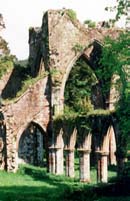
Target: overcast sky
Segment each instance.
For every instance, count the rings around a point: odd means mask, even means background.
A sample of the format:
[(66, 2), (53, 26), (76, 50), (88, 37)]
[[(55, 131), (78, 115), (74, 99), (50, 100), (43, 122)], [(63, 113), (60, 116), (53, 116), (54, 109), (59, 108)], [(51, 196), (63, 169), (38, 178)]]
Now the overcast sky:
[(42, 16), (43, 16), (43, 12), (49, 9), (54, 9), (69, 8), (75, 10), (77, 14), (78, 19), (82, 22), (87, 19), (90, 19), (94, 21), (101, 21), (106, 20), (110, 18), (112, 14), (109, 12), (107, 12), (103, 9), (107, 6), (110, 6), (116, 3), (116, 0), (0, 0), (0, 11), (3, 15), (6, 26), (6, 28), (1, 34), (6, 40), (9, 44), (9, 48), (11, 49), (11, 53), (16, 55), (18, 59), (24, 59), (28, 58), (28, 31), (29, 27), (36, 26), (41, 26)]

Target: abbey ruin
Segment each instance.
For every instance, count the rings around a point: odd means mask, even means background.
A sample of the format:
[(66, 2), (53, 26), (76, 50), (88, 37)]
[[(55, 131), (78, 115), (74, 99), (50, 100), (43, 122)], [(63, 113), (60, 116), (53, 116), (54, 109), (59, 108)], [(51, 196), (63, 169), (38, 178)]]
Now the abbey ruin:
[[(92, 95), (94, 111), (89, 115), (89, 121), (91, 121), (92, 128), (89, 130), (85, 127), (78, 125), (68, 123), (67, 119), (60, 119), (60, 116), (64, 115), (64, 96), (66, 83), (72, 68), (78, 59), (82, 58), (90, 67), (94, 73), (99, 67), (96, 62), (100, 55), (104, 37), (109, 36), (116, 38), (120, 31), (113, 28), (107, 29), (102, 27), (94, 28), (85, 28), (77, 19), (73, 19), (68, 15), (68, 10), (50, 10), (45, 13), (43, 17), (41, 28), (29, 28), (29, 64), (28, 75), (32, 78), (32, 82), (24, 92), (18, 96), (16, 96), (21, 89), (24, 77), (23, 72), (18, 73), (16, 67), (10, 70), (0, 78), (0, 92), (2, 98), (0, 112), (0, 169), (5, 169), (14, 172), (17, 170), (20, 163), (28, 163), (36, 165), (43, 165), (43, 157), (46, 158), (47, 169), (50, 173), (57, 174), (63, 174), (64, 170), (64, 160), (65, 162), (65, 175), (73, 178), (75, 174), (74, 162), (75, 150), (78, 152), (79, 160), (80, 181), (85, 182), (90, 182), (91, 153), (93, 153), (93, 160), (97, 167), (97, 180), (100, 182), (107, 182), (108, 178), (107, 174), (108, 170), (108, 164), (120, 165), (122, 159), (117, 153), (116, 143), (118, 142), (118, 122), (113, 114), (114, 109), (114, 105), (118, 98), (118, 93), (114, 87), (110, 89), (108, 96), (104, 98), (101, 93), (99, 79), (93, 87), (93, 91)], [(95, 113), (99, 109), (106, 111), (106, 115)], [(88, 119), (88, 117), (78, 117), (80, 122), (82, 118)]]

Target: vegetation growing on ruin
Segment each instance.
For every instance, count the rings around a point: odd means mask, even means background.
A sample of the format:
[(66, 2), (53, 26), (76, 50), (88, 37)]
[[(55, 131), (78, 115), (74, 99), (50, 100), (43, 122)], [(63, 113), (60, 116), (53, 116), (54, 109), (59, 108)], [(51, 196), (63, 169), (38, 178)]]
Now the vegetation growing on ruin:
[(77, 54), (77, 53), (82, 51), (83, 50), (83, 46), (81, 44), (77, 43), (76, 43), (72, 49), (76, 52), (74, 53)]
[(13, 67), (13, 62), (11, 58), (7, 56), (3, 56), (5, 57), (0, 57), (0, 78), (5, 74), (8, 72), (12, 69), (13, 69), (14, 65)]
[(39, 80), (45, 77), (47, 75), (44, 73), (40, 75), (34, 78), (33, 78), (30, 76), (26, 77), (28, 78), (26, 79), (22, 82), (22, 89), (17, 93), (16, 97), (18, 97), (22, 95), (29, 87), (33, 87), (31, 86), (33, 85)]
[(88, 25), (89, 28), (95, 28), (96, 27), (96, 23), (94, 21), (90, 20), (86, 20), (85, 19), (84, 24)]
[(41, 74), (34, 78), (30, 76), (27, 76), (24, 80), (23, 78), (21, 89), (17, 92), (15, 97), (13, 98), (3, 99), (3, 103), (5, 104), (16, 101), (20, 96), (21, 96), (30, 88), (38, 81), (42, 79), (47, 76), (48, 73), (45, 73)]
[(69, 9), (67, 10), (67, 14), (73, 22), (74, 21), (77, 19), (77, 15), (75, 11), (71, 9)]

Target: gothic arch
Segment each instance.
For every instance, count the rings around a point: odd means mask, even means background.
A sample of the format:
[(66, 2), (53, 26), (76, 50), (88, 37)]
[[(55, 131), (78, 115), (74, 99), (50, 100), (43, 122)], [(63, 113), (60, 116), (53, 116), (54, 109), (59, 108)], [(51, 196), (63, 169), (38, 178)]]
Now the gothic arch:
[(42, 133), (46, 134), (46, 128), (42, 126), (40, 122), (36, 121), (33, 120), (33, 121), (28, 122), (30, 123), (26, 123), (22, 126), (21, 126), (17, 132), (17, 141), (16, 146), (18, 149), (18, 144), (22, 134), (24, 131), (25, 130), (27, 130), (25, 129), (29, 127), (28, 126), (32, 123), (38, 126), (39, 128), (42, 132)]
[[(77, 53), (73, 59), (69, 62), (69, 64), (66, 69), (66, 72), (65, 72), (63, 77), (60, 91), (61, 97), (64, 97), (64, 92), (66, 83), (70, 73), (74, 65), (79, 58), (83, 56), (85, 59), (89, 67), (93, 70), (94, 74), (96, 73), (94, 72), (95, 70), (96, 69), (92, 68), (92, 63), (90, 62), (92, 54), (94, 48), (93, 46), (95, 42), (96, 41), (92, 41), (94, 42), (87, 46), (90, 48), (84, 48), (84, 50), (82, 50), (78, 53)], [(97, 76), (95, 75), (97, 79), (98, 80)], [(100, 42), (99, 44), (101, 45)]]
[[(98, 42), (94, 42), (90, 44), (88, 48), (85, 47), (84, 49), (79, 51), (80, 52), (75, 53), (75, 56), (73, 55), (70, 60), (68, 65), (66, 65), (64, 69), (64, 73), (61, 73), (61, 76), (58, 80), (54, 78), (55, 82), (55, 83), (59, 82), (57, 86), (57, 84), (53, 86), (53, 94), (52, 98), (53, 100), (54, 114), (56, 115), (63, 112), (64, 104), (64, 96), (65, 86), (70, 73), (72, 68), (78, 59), (82, 56), (83, 56), (92, 70), (93, 71), (95, 71), (95, 68), (92, 68), (92, 62), (89, 61), (93, 60), (90, 58), (93, 57), (94, 53), (93, 55), (92, 52), (95, 51), (94, 44)], [(90, 62), (91, 63), (91, 67), (90, 64)], [(59, 70), (61, 69), (56, 69)]]
[(116, 135), (114, 129), (112, 125), (110, 125), (110, 126), (109, 130), (110, 128), (109, 133), (110, 131), (109, 138), (109, 163), (112, 165), (116, 165), (117, 163), (116, 156), (117, 146), (117, 142)]
[(23, 162), (28, 163), (35, 165), (43, 165), (43, 154), (44, 156), (43, 150), (47, 149), (46, 148), (46, 144), (45, 146), (47, 140), (46, 139), (47, 136), (45, 132), (41, 126), (33, 121), (32, 120), (23, 130), (22, 128), (22, 133), (20, 134), (19, 139), (17, 142), (18, 162), (19, 163)]

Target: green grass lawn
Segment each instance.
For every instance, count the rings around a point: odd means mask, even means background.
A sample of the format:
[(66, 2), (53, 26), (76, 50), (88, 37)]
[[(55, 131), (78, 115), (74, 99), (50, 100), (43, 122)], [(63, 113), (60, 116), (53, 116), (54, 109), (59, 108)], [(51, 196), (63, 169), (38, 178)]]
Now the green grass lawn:
[(62, 197), (63, 194), (65, 190), (75, 187), (80, 186), (84, 186), (78, 182), (73, 180), (74, 179), (67, 178), (63, 176), (58, 176), (52, 175), (47, 173), (45, 169), (28, 165), (26, 166), (21, 166), (20, 170), (15, 174), (13, 173), (9, 173), (1, 171), (0, 172), (0, 201), (6, 200), (11, 201), (19, 201), (23, 200), (28, 201), (40, 201), (45, 200), (50, 201), (55, 200), (53, 201), (61, 200), (60, 196)]
[[(98, 196), (94, 191), (92, 185), (89, 184), (89, 185), (78, 182), (78, 178), (72, 179), (68, 178), (64, 176), (58, 176), (52, 175), (46, 172), (47, 171), (43, 168), (27, 165), (25, 166), (21, 166), (18, 172), (14, 174), (15, 173), (9, 173), (2, 171), (0, 171), (0, 201), (73, 201), (71, 200), (78, 201), (130, 201), (130, 197), (123, 197), (125, 196), (119, 197), (110, 197)], [(92, 172), (91, 170), (91, 175), (95, 175), (96, 173), (94, 169)], [(93, 180), (94, 178), (96, 176), (93, 176)]]

